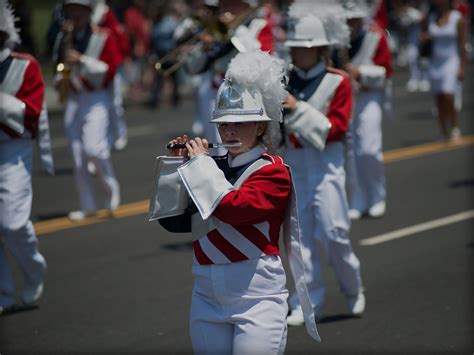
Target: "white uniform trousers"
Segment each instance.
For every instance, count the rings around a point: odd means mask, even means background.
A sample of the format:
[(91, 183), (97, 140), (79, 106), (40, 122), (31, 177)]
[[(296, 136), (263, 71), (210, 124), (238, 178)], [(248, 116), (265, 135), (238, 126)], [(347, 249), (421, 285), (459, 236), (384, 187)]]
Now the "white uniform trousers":
[(107, 90), (96, 90), (98, 91), (82, 93), (78, 95), (71, 95), (67, 103), (65, 114), (65, 128), (71, 147), (73, 156), (76, 185), (79, 195), (80, 207), (82, 211), (95, 211), (97, 208), (94, 193), (94, 181), (87, 169), (87, 164), (90, 160), (95, 164), (98, 176), (106, 191), (107, 199), (110, 199), (111, 194), (119, 189), (119, 184), (115, 177), (110, 159), (110, 148), (107, 139), (107, 129), (109, 122), (110, 96)]
[(384, 101), (384, 92), (359, 92), (356, 96), (354, 112), (350, 130), (349, 147), (347, 154), (347, 162), (346, 167), (348, 178), (348, 182), (347, 186), (349, 199), (350, 208), (355, 209), (363, 213), (367, 212), (372, 206), (381, 201), (384, 201), (386, 196), (384, 167), (382, 147), (382, 104)]
[(120, 66), (115, 75), (113, 80), (113, 84), (109, 87), (109, 92), (111, 96), (110, 100), (113, 103), (110, 109), (109, 116), (110, 121), (108, 135), (109, 143), (112, 147), (115, 141), (119, 138), (127, 138), (127, 125), (125, 121), (124, 115), (123, 100), (122, 90), (123, 72), (123, 65)]
[(42, 282), (43, 276), (46, 269), (46, 263), (44, 257), (38, 252), (38, 241), (30, 218), (32, 199), (31, 171), (32, 167), (32, 139), (16, 139), (14, 140), (0, 140), (0, 306), (11, 306), (15, 301), (15, 288), (10, 268), (6, 259), (6, 249), (13, 256), (18, 265), (24, 280), (24, 285), (36, 285)]
[[(341, 141), (328, 144), (322, 153), (311, 146), (299, 149), (287, 149), (285, 153), (285, 162), (290, 165), (297, 195), (298, 213), (302, 239), (302, 250), (305, 267), (308, 273), (307, 283), (313, 308), (319, 313), (324, 302), (325, 288), (322, 276), (320, 254), (317, 241), (324, 247), (329, 262), (335, 273), (340, 289), (345, 296), (355, 296), (362, 288), (362, 284), (360, 272), (360, 262), (353, 252), (351, 242), (349, 238), (350, 222), (345, 187), (344, 152), (345, 147)], [(300, 306), (295, 292), (290, 298), (290, 305), (293, 310)]]
[(286, 346), (287, 332), (286, 318), (288, 310), (287, 302), (288, 294), (286, 287), (286, 275), (280, 257), (272, 254), (258, 258), (229, 264), (207, 265), (193, 265), (194, 283), (190, 316), (190, 333), (195, 354), (240, 354), (244, 355), (251, 354), (283, 354)]

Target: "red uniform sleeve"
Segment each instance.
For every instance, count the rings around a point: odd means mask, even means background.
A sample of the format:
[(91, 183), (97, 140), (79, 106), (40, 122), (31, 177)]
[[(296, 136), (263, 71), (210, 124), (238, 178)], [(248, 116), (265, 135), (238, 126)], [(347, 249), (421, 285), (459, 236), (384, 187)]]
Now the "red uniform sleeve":
[(111, 9), (109, 9), (106, 14), (103, 22), (100, 26), (109, 29), (119, 48), (121, 56), (122, 56), (122, 60), (128, 56), (129, 52), (129, 44), (127, 36), (123, 27), (119, 22)]
[(108, 65), (108, 69), (106, 74), (104, 80), (103, 86), (106, 87), (112, 81), (119, 66), (122, 60), (118, 46), (116, 42), (109, 32), (109, 34), (105, 42), (101, 55), (98, 59), (104, 62)]
[(39, 118), (43, 103), (45, 88), (44, 82), (38, 62), (30, 56), (26, 57), (30, 62), (25, 72), (23, 82), (16, 95), (17, 98), (25, 103), (26, 107), (25, 112), (25, 128), (29, 130), (34, 138), (37, 134)]
[(269, 219), (270, 216), (284, 212), (288, 204), (291, 190), (291, 178), (288, 170), (283, 164), (271, 164), (263, 167), (249, 177), (240, 188), (229, 193), (225, 196), (214, 211), (214, 216), (225, 223), (233, 225), (243, 225), (260, 223)]
[(273, 37), (271, 25), (267, 20), (267, 23), (260, 32), (257, 38), (258, 40), (261, 44), (261, 50), (264, 51), (269, 52), (271, 55), (273, 51)]
[(341, 140), (347, 131), (352, 109), (352, 91), (350, 81), (348, 75), (343, 75), (343, 79), (337, 88), (333, 98), (330, 104), (327, 112), (327, 116), (332, 125), (326, 141), (328, 142)]
[(373, 59), (374, 64), (376, 65), (385, 67), (386, 71), (386, 78), (390, 78), (393, 75), (392, 60), (391, 54), (386, 37), (382, 31), (379, 32), (381, 36), (378, 47)]

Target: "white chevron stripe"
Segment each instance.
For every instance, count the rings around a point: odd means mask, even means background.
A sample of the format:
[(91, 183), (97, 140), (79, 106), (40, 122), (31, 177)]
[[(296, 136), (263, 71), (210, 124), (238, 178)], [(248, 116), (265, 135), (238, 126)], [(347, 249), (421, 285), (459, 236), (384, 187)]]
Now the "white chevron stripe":
[(207, 236), (205, 237), (200, 239), (199, 242), (203, 251), (206, 255), (213, 263), (218, 264), (230, 263), (231, 261), (214, 246), (209, 240)]
[(230, 243), (242, 253), (249, 258), (257, 257), (263, 255), (263, 252), (254, 244), (230, 225), (222, 223), (218, 228), (219, 233)]
[(269, 229), (270, 227), (269, 223), (265, 221), (266, 222), (258, 223), (260, 224), (255, 224), (254, 227), (255, 227), (262, 233), (263, 233), (268, 240), (269, 242), (270, 240), (270, 233)]

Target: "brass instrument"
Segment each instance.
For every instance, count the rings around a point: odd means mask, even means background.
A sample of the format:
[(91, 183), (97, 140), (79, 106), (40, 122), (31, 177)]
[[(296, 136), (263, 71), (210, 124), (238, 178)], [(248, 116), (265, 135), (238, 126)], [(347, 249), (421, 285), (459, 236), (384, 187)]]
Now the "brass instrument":
[[(197, 43), (203, 33), (208, 33), (218, 42), (224, 42), (229, 41), (232, 36), (234, 30), (245, 21), (248, 17), (259, 9), (259, 7), (250, 7), (244, 11), (227, 24), (219, 18), (213, 17), (211, 21), (202, 18), (197, 16), (193, 19), (203, 27), (203, 29), (158, 60), (154, 65), (155, 70), (162, 71), (164, 76), (170, 75), (182, 66), (185, 62), (185, 58), (178, 58), (179, 55), (184, 47)], [(176, 60), (174, 64), (167, 68), (163, 68), (163, 66), (167, 61)]]
[(69, 95), (71, 85), (70, 81), (71, 77), (72, 67), (65, 59), (66, 54), (68, 50), (73, 48), (73, 26), (71, 25), (66, 28), (63, 32), (62, 47), (62, 55), (61, 59), (62, 61), (57, 64), (56, 69), (56, 73), (61, 75), (57, 88), (59, 95), (59, 101), (62, 103), (66, 102)]

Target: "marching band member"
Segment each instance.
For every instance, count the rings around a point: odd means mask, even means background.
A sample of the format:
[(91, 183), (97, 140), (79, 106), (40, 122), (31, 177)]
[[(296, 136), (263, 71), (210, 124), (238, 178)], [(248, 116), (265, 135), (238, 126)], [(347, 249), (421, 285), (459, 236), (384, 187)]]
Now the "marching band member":
[(91, 26), (90, 22), (93, 0), (65, 0), (64, 5), (65, 16), (71, 23), (65, 23), (64, 27), (73, 26), (72, 43), (68, 43), (67, 34), (63, 36), (62, 43), (59, 47), (59, 53), (65, 52), (63, 57), (58, 59), (73, 67), (69, 78), (65, 77), (66, 72), (58, 73), (57, 87), (61, 88), (65, 80), (70, 87), (65, 112), (65, 124), (66, 132), (73, 154), (75, 178), (80, 204), (80, 210), (69, 213), (69, 219), (74, 220), (81, 220), (90, 215), (94, 215), (97, 209), (94, 193), (94, 182), (87, 168), (88, 161), (92, 161), (97, 169), (97, 173), (106, 191), (106, 196), (105, 208), (111, 211), (117, 208), (120, 202), (120, 193), (119, 184), (114, 174), (110, 158), (110, 150), (107, 137), (108, 117), (112, 106), (110, 90), (115, 74), (121, 58), (116, 42), (107, 30)]
[(351, 44), (348, 55), (349, 63), (343, 64), (344, 68), (349, 74), (351, 78), (355, 100), (354, 110), (350, 133), (352, 141), (352, 146), (349, 150), (347, 165), (349, 201), (351, 219), (358, 219), (365, 213), (374, 218), (381, 217), (385, 214), (386, 204), (385, 178), (382, 147), (382, 115), (383, 109), (387, 102), (387, 90), (392, 72), (392, 60), (387, 40), (383, 31), (374, 24), (364, 24), (368, 14), (367, 3), (363, 0), (346, 0), (344, 4), (348, 24), (351, 30)]
[(279, 235), (282, 224), (290, 263), (301, 301), (304, 306), (307, 330), (313, 338), (320, 341), (305, 283), (305, 271), (303, 267), (291, 173), (280, 157), (270, 155), (272, 147), (280, 138), (278, 122), (281, 118), (281, 103), (286, 94), (282, 85), (284, 62), (260, 51), (238, 54), (231, 62), (223, 83), (218, 90), (212, 122), (217, 124), (223, 143), (239, 145), (228, 149), (228, 155), (213, 158), (208, 155), (208, 140), (197, 138), (190, 140), (185, 136), (176, 138), (170, 144), (186, 143), (186, 149), (179, 151), (174, 150), (162, 161), (168, 167), (158, 179), (154, 205), (159, 206), (154, 215), (167, 230), (174, 232), (192, 231), (194, 252), (193, 273), (195, 278), (190, 317), (190, 330), (194, 351), (199, 354), (282, 354), (285, 348), (287, 333), (286, 317), (288, 309), (285, 271), (280, 258)]
[(123, 75), (123, 61), (129, 56), (129, 43), (123, 27), (119, 22), (111, 8), (107, 5), (105, 0), (95, 0), (91, 21), (92, 25), (109, 29), (120, 50), (121, 62), (114, 77), (113, 84), (109, 86), (110, 94), (112, 96), (111, 100), (113, 104), (110, 109), (109, 116), (110, 123), (109, 128), (109, 141), (114, 149), (118, 151), (123, 150), (126, 146), (128, 142), (127, 133), (127, 125), (125, 121), (124, 114), (122, 89)]
[[(242, 17), (239, 21), (240, 25), (236, 28), (230, 28), (228, 33), (212, 33), (205, 31), (202, 35), (199, 43), (189, 57), (185, 67), (192, 74), (202, 74), (201, 81), (201, 86), (198, 90), (198, 98), (200, 102), (198, 109), (204, 132), (205, 137), (214, 141), (219, 141), (220, 137), (215, 127), (206, 121), (212, 112), (217, 89), (222, 81), (230, 60), (238, 53), (256, 49), (273, 52), (273, 41), (271, 24), (260, 16), (256, 1), (246, 0), (208, 0), (204, 2), (214, 13), (210, 16), (215, 16), (219, 13), (219, 22), (232, 25), (237, 18)], [(216, 38), (229, 35), (233, 38)], [(224, 155), (224, 150), (220, 148), (219, 153)], [(194, 127), (200, 130), (199, 124)], [(218, 11), (213, 10), (218, 6)]]
[[(322, 277), (318, 241), (323, 245), (352, 315), (359, 316), (364, 312), (365, 302), (360, 271), (360, 263), (353, 251), (349, 237), (350, 225), (345, 187), (344, 155), (345, 151), (345, 136), (351, 115), (352, 101), (352, 92), (349, 78), (346, 73), (328, 66), (325, 62), (324, 55), (330, 45), (346, 46), (349, 41), (349, 30), (341, 13), (343, 9), (337, 3), (320, 1), (317, 7), (310, 1), (300, 1), (292, 4), (289, 10), (290, 18), (290, 29), (285, 45), (290, 48), (292, 62), (295, 68), (290, 74), (288, 86), (289, 94), (282, 105), (288, 112), (284, 118), (284, 130), (286, 134), (285, 159), (292, 169), (297, 196), (302, 238), (305, 269), (311, 271), (308, 279), (311, 302), (317, 318), (320, 318), (325, 295), (325, 289)], [(304, 321), (302, 308), (295, 294), (290, 299), (291, 313), (288, 317), (288, 325), (301, 325)]]
[(18, 265), (24, 281), (24, 285), (20, 298), (24, 304), (31, 305), (37, 302), (43, 291), (43, 277), (47, 264), (38, 249), (38, 242), (33, 225), (30, 219), (32, 200), (32, 185), (31, 181), (32, 165), (32, 139), (38, 139), (43, 165), (47, 172), (53, 174), (53, 165), (49, 135), (48, 120), (44, 99), (45, 86), (38, 62), (30, 55), (11, 51), (14, 45), (20, 42), (18, 31), (15, 27), (13, 10), (5, 0), (0, 0), (0, 171), (0, 314), (15, 307), (15, 288), (10, 267), (5, 254), (7, 249)]

